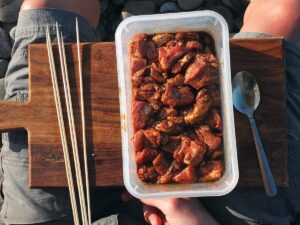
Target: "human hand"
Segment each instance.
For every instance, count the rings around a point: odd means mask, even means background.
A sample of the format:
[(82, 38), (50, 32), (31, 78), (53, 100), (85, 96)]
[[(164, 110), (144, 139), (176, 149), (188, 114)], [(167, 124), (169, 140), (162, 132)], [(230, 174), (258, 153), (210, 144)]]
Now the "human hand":
[(200, 203), (198, 199), (192, 198), (171, 198), (167, 199), (144, 199), (140, 200), (144, 203), (144, 215), (145, 219), (149, 224), (154, 225), (205, 225), (218, 225), (218, 224)]

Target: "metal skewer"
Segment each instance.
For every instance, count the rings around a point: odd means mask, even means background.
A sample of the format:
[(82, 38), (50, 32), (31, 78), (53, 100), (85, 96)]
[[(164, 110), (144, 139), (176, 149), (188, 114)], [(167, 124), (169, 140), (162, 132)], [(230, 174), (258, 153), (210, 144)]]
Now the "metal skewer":
[(61, 103), (59, 91), (55, 66), (52, 47), (49, 31), (49, 27), (47, 25), (46, 34), (46, 38), (48, 54), (50, 69), (52, 81), (54, 96), (57, 114), (58, 118), (60, 133), (62, 144), (63, 151), (65, 162), (65, 164), (67, 179), (69, 190), (70, 197), (73, 214), (74, 223), (75, 225), (79, 225), (78, 208), (77, 210), (76, 198), (73, 179), (72, 174), (70, 162), (69, 152), (68, 148), (66, 135), (63, 116)]
[(90, 199), (89, 182), (88, 163), (87, 155), (86, 140), (86, 134), (85, 115), (84, 99), (83, 86), (82, 66), (81, 54), (80, 49), (80, 40), (79, 29), (78, 20), (76, 17), (76, 33), (77, 43), (78, 63), (79, 70), (80, 90), (80, 96), (81, 110), (82, 130), (83, 151), (84, 155), (84, 163), (85, 175), (86, 191), (86, 195), (88, 214), (88, 224), (90, 225), (91, 223), (91, 216)]

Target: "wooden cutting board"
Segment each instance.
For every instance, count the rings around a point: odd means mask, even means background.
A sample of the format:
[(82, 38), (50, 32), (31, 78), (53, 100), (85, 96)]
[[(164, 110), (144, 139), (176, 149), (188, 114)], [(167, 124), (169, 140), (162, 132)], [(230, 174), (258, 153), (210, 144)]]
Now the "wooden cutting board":
[[(34, 44), (29, 46), (29, 101), (25, 103), (4, 102), (0, 100), (0, 132), (24, 128), (28, 131), (29, 155), (29, 187), (62, 187), (67, 185), (65, 171), (64, 162), (54, 100), (46, 46), (42, 44)], [(115, 49), (114, 43), (85, 43), (81, 45), (83, 56), (84, 93), (86, 112), (87, 138), (89, 154), (89, 170), (91, 177), (91, 185), (99, 186), (123, 186), (119, 104)], [(255, 115), (257, 123), (277, 185), (282, 186), (287, 186), (287, 159), (285, 99), (285, 84), (283, 40), (275, 38), (264, 38), (262, 39), (247, 39), (231, 40), (231, 65), (233, 77), (238, 71), (245, 70), (254, 74), (260, 87), (261, 93), (261, 103)], [(245, 116), (235, 112), (235, 121), (240, 173), (239, 186), (262, 186), (262, 181), (250, 127)], [(79, 115), (78, 93), (79, 81), (77, 77), (77, 53), (74, 45), (67, 45), (66, 49), (69, 72), (71, 82), (75, 115)], [(75, 116), (77, 134), (81, 138), (80, 116)], [(59, 68), (58, 51), (55, 46), (54, 51), (56, 62), (56, 67)], [(60, 69), (57, 69), (60, 85), (61, 79)], [(79, 137), (78, 143), (80, 151), (82, 142)]]

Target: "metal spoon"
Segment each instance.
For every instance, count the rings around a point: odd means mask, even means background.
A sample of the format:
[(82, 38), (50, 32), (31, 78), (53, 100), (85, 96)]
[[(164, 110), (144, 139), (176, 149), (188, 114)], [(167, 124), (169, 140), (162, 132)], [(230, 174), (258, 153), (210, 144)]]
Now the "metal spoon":
[(277, 193), (277, 188), (269, 165), (258, 131), (253, 115), (254, 112), (258, 106), (260, 101), (260, 94), (258, 85), (253, 75), (245, 71), (240, 71), (242, 72), (237, 73), (233, 81), (233, 99), (234, 107), (240, 112), (248, 116), (255, 142), (256, 150), (258, 157), (261, 171), (264, 185), (266, 194), (269, 196), (275, 196)]

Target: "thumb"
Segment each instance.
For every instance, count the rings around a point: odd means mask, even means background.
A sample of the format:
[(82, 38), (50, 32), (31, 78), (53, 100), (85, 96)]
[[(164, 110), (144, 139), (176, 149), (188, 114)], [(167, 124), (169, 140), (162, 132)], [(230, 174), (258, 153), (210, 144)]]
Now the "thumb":
[(162, 225), (162, 218), (160, 216), (161, 212), (157, 209), (153, 207), (148, 205), (144, 205), (143, 208), (144, 213), (144, 217), (147, 223), (151, 224), (152, 225)]

